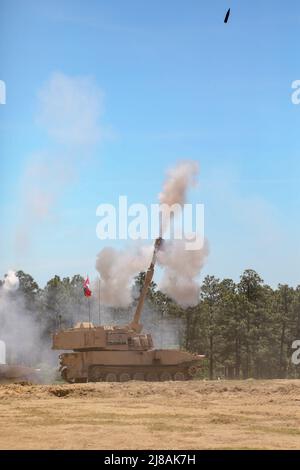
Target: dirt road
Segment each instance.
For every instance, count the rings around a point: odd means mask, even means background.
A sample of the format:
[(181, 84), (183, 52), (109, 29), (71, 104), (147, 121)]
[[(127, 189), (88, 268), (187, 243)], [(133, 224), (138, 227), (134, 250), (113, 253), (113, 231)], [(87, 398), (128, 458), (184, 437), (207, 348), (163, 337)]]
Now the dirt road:
[(250, 381), (185, 382), (145, 383), (141, 382), (64, 385), (0, 385), (0, 420), (1, 426), (0, 449), (300, 449), (300, 380)]

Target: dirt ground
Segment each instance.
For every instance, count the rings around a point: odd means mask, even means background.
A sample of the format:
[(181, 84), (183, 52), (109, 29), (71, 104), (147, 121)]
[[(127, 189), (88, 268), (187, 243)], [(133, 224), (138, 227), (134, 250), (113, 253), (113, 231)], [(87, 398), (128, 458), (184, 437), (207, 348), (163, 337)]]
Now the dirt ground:
[(285, 380), (259, 381), (249, 380), (247, 381), (226, 381), (208, 382), (204, 381), (152, 383), (139, 382), (62, 385), (0, 385), (0, 449), (197, 449), (300, 449), (300, 380)]

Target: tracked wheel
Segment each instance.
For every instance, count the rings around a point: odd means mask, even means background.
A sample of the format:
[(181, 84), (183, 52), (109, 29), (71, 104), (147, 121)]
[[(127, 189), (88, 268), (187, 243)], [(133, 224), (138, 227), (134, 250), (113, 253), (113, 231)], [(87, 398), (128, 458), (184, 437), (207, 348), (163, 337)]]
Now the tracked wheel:
[(159, 378), (161, 382), (162, 381), (170, 381), (172, 380), (172, 376), (170, 372), (166, 371), (165, 371), (161, 373)]
[(175, 381), (182, 381), (186, 380), (186, 378), (184, 372), (178, 371), (176, 372), (175, 372), (173, 377)]
[(93, 382), (101, 382), (105, 380), (105, 375), (102, 370), (102, 367), (100, 366), (93, 366), (89, 368), (89, 370), (88, 381)]
[(111, 373), (107, 373), (105, 379), (106, 382), (117, 382), (118, 380), (117, 374), (112, 372)]
[(73, 383), (73, 380), (69, 379), (67, 373), (68, 372), (67, 367), (63, 367), (60, 372), (61, 374), (62, 379), (69, 383)]
[(133, 380), (140, 381), (144, 381), (145, 379), (145, 377), (143, 373), (141, 372), (137, 372), (133, 374)]
[(131, 378), (131, 377), (129, 373), (124, 372), (120, 374), (119, 377), (120, 382), (126, 382), (132, 379)]
[(158, 378), (158, 374), (154, 372), (148, 372), (146, 376), (146, 380), (149, 381), (154, 382), (159, 380)]
[(188, 372), (189, 376), (191, 377), (195, 377), (197, 374), (199, 370), (199, 367), (198, 367), (194, 365), (193, 365), (189, 367)]

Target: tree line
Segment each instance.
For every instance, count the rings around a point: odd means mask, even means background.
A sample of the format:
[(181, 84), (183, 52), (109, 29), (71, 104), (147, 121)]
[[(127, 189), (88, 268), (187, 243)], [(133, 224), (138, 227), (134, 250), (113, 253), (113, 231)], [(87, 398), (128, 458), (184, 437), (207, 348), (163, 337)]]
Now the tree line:
[[(221, 280), (214, 276), (206, 276), (201, 285), (199, 302), (195, 307), (182, 308), (159, 290), (156, 284), (152, 282), (148, 294), (145, 307), (146, 313), (155, 317), (156, 324), (163, 321), (165, 325), (178, 323), (179, 346), (189, 351), (206, 355), (204, 376), (211, 379), (222, 377), (239, 379), (256, 378), (300, 378), (300, 367), (292, 363), (293, 342), (300, 338), (300, 286), (294, 288), (282, 283), (274, 289), (264, 283), (261, 277), (253, 270), (248, 269), (241, 275), (238, 284), (229, 278)], [(79, 275), (63, 278), (55, 276), (47, 282), (45, 288), (41, 289), (32, 277), (22, 271), (17, 271), (20, 282), (19, 290), (24, 298), (26, 315), (31, 315), (33, 319), (43, 325), (43, 333), (47, 338), (58, 328), (71, 326), (78, 321), (87, 321), (89, 317), (96, 323), (110, 321), (123, 324), (130, 320), (146, 273), (141, 273), (137, 276), (133, 287), (134, 299), (133, 304), (125, 310), (100, 306), (97, 296), (93, 296), (89, 304), (83, 293), (83, 278)]]

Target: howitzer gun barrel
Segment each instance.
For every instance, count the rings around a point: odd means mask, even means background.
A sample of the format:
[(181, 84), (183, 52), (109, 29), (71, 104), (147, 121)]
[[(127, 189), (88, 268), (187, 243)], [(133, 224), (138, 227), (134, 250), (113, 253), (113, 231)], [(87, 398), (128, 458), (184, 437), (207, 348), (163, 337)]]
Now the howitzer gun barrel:
[(155, 240), (154, 250), (150, 265), (146, 273), (143, 287), (142, 288), (136, 309), (133, 319), (129, 326), (135, 331), (140, 332), (142, 328), (140, 324), (140, 319), (147, 293), (150, 285), (153, 278), (154, 272), (154, 268), (156, 261), (157, 253), (161, 246), (163, 239), (160, 237)]

